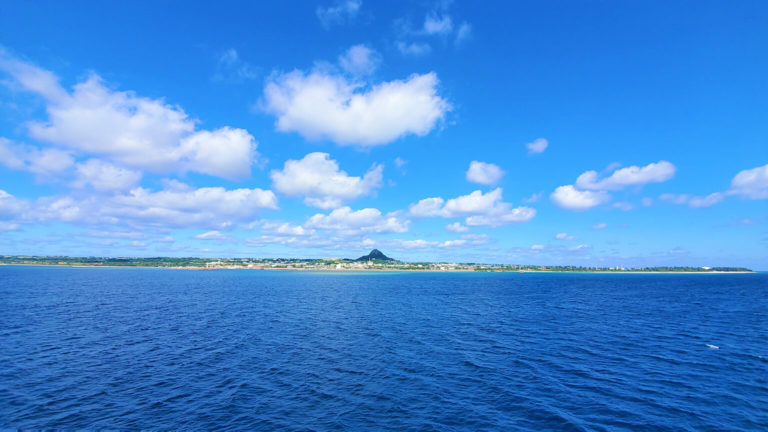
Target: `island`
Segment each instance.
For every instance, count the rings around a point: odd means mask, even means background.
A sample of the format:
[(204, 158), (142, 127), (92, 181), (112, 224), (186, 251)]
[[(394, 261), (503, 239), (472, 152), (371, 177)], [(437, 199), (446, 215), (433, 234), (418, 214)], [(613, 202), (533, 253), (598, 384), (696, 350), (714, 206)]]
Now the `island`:
[(373, 249), (370, 253), (354, 259), (346, 258), (324, 258), (312, 259), (290, 258), (223, 258), (183, 257), (85, 257), (0, 255), (0, 265), (25, 265), (87, 267), (143, 267), (200, 270), (235, 269), (288, 270), (325, 271), (413, 271), (436, 272), (558, 272), (623, 273), (754, 273), (751, 269), (740, 267), (708, 266), (693, 267), (689, 266), (626, 267), (622, 266), (604, 267), (578, 266), (554, 266), (515, 264), (458, 263), (446, 262), (409, 262), (397, 260), (389, 257), (377, 249)]

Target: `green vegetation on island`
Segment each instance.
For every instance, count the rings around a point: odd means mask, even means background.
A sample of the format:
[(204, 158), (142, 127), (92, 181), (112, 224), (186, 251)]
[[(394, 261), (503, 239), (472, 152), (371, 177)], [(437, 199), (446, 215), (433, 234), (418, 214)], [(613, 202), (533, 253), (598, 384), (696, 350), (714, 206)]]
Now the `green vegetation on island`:
[(625, 267), (555, 266), (436, 262), (406, 262), (393, 259), (374, 248), (369, 254), (355, 259), (337, 258), (315, 259), (283, 258), (213, 258), (191, 257), (82, 257), (56, 256), (0, 256), (0, 265), (36, 265), (92, 267), (139, 267), (201, 269), (264, 269), (287, 270), (339, 271), (452, 271), (497, 272), (589, 272), (612, 273), (697, 273), (752, 272), (752, 270), (741, 267), (676, 267), (668, 266), (646, 267)]

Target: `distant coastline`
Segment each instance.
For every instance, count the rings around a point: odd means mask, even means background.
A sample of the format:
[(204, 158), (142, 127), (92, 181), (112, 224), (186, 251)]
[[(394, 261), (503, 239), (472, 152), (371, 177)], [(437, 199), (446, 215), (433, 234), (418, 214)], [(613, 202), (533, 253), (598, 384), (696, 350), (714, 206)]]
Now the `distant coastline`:
[(0, 256), (0, 265), (88, 268), (146, 268), (206, 271), (223, 269), (333, 272), (426, 272), (453, 273), (465, 272), (508, 273), (588, 273), (611, 274), (735, 274), (756, 273), (752, 270), (740, 267), (654, 267), (636, 268), (614, 267), (546, 266), (468, 263), (422, 262), (405, 262), (389, 259), (308, 259), (274, 258), (251, 259), (243, 258), (202, 258), (198, 257), (182, 258), (161, 257), (145, 258), (126, 258), (43, 256), (7, 256)]
[(755, 274), (760, 272), (754, 270), (734, 271), (671, 271), (593, 270), (589, 271), (583, 270), (560, 271), (546, 270), (449, 270), (427, 269), (420, 270), (408, 269), (320, 269), (298, 268), (242, 268), (220, 267), (216, 268), (194, 267), (146, 266), (87, 265), (51, 264), (32, 264), (0, 263), (1, 266), (40, 267), (69, 268), (80, 268), (95, 269), (99, 268), (120, 269), (184, 270), (191, 271), (245, 270), (288, 272), (343, 273), (512, 273), (523, 274), (527, 273), (546, 274), (618, 274), (656, 275), (673, 274), (702, 275), (725, 274)]

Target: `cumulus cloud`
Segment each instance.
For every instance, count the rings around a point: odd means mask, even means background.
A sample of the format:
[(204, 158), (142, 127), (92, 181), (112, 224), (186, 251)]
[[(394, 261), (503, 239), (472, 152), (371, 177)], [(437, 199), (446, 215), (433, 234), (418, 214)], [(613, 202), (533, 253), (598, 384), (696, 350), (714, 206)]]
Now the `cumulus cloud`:
[(233, 47), (225, 51), (219, 56), (215, 73), (213, 79), (219, 81), (226, 81), (236, 83), (257, 78), (258, 74), (257, 70), (248, 63), (241, 59), (238, 53)]
[(460, 45), (471, 38), (472, 32), (472, 26), (466, 22), (462, 22), (458, 29), (456, 33), (456, 37), (455, 41), (456, 45)]
[(485, 226), (496, 227), (516, 223), (527, 222), (536, 215), (536, 210), (528, 207), (519, 207), (513, 208), (511, 204), (502, 201), (502, 188), (497, 188), (485, 194), (481, 190), (474, 191), (470, 194), (457, 197), (446, 201), (439, 197), (435, 197), (423, 199), (409, 207), (409, 213), (415, 217), (427, 217), (438, 216), (448, 218), (454, 218), (461, 217), (465, 218), (465, 224), (469, 226)]
[(502, 198), (502, 188), (497, 188), (485, 194), (479, 190), (474, 191), (467, 195), (460, 196), (456, 198), (450, 199), (445, 203), (443, 210), (447, 217), (456, 217), (486, 213), (492, 210)]
[(327, 29), (336, 24), (341, 24), (355, 19), (360, 11), (362, 4), (362, 0), (337, 0), (333, 5), (322, 7), (324, 6), (318, 6), (316, 10), (316, 14), (323, 27)]
[(381, 56), (374, 50), (363, 44), (359, 44), (351, 47), (343, 54), (339, 58), (339, 65), (347, 72), (353, 75), (359, 76), (372, 74), (378, 67), (381, 62)]
[(348, 207), (343, 207), (334, 210), (328, 214), (318, 213), (309, 218), (304, 225), (305, 228), (314, 229), (332, 230), (337, 232), (337, 234), (347, 236), (372, 233), (398, 233), (407, 232), (409, 227), (410, 221), (404, 218), (399, 213), (391, 213), (384, 216), (378, 209), (372, 208), (366, 208), (355, 211)]
[(78, 188), (89, 186), (98, 191), (106, 191), (127, 190), (136, 186), (142, 178), (141, 172), (124, 169), (96, 159), (91, 159), (83, 163), (77, 164), (76, 169), (76, 180), (72, 182), (72, 186)]
[(575, 236), (567, 234), (568, 233), (563, 232), (561, 233), (556, 234), (555, 238), (559, 240), (566, 240), (570, 241), (578, 239)]
[(592, 225), (592, 229), (599, 230), (604, 229), (607, 227), (607, 223), (603, 222), (602, 222)]
[(703, 197), (699, 197), (695, 196), (690, 198), (688, 205), (693, 208), (709, 207), (718, 203), (725, 197), (722, 193), (713, 193)]
[(582, 191), (578, 190), (572, 185), (565, 185), (557, 188), (550, 196), (551, 200), (560, 207), (565, 209), (579, 211), (591, 208), (606, 202), (610, 200), (610, 195), (603, 191)]
[(16, 230), (20, 228), (19, 224), (1, 221), (0, 222), (0, 231), (12, 231)]
[(231, 236), (224, 234), (217, 230), (213, 230), (199, 234), (194, 236), (194, 238), (204, 240), (227, 241), (232, 240)]
[(270, 175), (276, 190), (288, 196), (305, 196), (304, 202), (308, 205), (324, 209), (336, 208), (346, 202), (368, 194), (381, 185), (383, 166), (375, 164), (361, 177), (350, 176), (344, 171), (340, 170), (338, 163), (326, 153), (316, 152), (308, 154), (301, 160), (290, 160), (286, 161), (282, 170), (273, 170)]
[(0, 137), (0, 163), (11, 169), (31, 172), (41, 179), (46, 180), (54, 179), (59, 175), (69, 170), (74, 164), (74, 159), (69, 152), (53, 148), (40, 149), (33, 146), (16, 145), (9, 140), (5, 138)]
[(90, 195), (84, 198), (69, 196), (44, 197), (37, 200), (30, 211), (26, 212), (24, 218), (29, 221), (58, 221), (85, 224), (96, 224), (100, 223), (113, 225), (126, 224), (136, 227), (164, 227), (173, 228), (196, 227), (220, 229), (251, 219), (263, 209), (277, 209), (277, 199), (273, 192), (267, 190), (246, 188), (230, 190), (219, 187), (192, 188), (179, 186), (175, 189), (167, 189), (155, 192), (141, 187), (135, 188), (126, 193), (103, 196)]
[(530, 196), (526, 198), (523, 199), (523, 202), (528, 203), (534, 203), (540, 200), (543, 195), (543, 191), (538, 193), (534, 193)]
[(438, 79), (436, 73), (415, 74), (406, 79), (380, 83), (369, 87), (357, 82), (352, 82), (341, 76), (318, 71), (306, 74), (299, 70), (273, 77), (264, 88), (264, 109), (277, 117), (276, 126), (279, 131), (296, 132), (310, 140), (328, 139), (342, 145), (373, 146), (386, 144), (406, 135), (424, 136), (430, 132), (451, 108), (450, 104), (437, 94)]
[(446, 15), (440, 15), (432, 11), (431, 13), (427, 14), (423, 27), (423, 31), (428, 35), (438, 34), (442, 35), (447, 34), (453, 31), (453, 23), (451, 17)]
[(490, 185), (496, 184), (504, 175), (505, 173), (500, 167), (494, 164), (476, 161), (472, 161), (466, 173), (466, 177), (468, 181), (481, 184)]
[(764, 166), (743, 170), (736, 174), (732, 180), (729, 189), (724, 192), (715, 192), (705, 196), (699, 196), (688, 194), (682, 194), (666, 193), (659, 196), (659, 199), (666, 202), (679, 205), (687, 205), (693, 208), (709, 207), (722, 201), (728, 196), (738, 196), (751, 199), (768, 199), (768, 164)]
[(423, 199), (409, 207), (409, 212), (412, 216), (419, 217), (426, 217), (441, 216), (444, 214), (442, 208), (444, 203), (444, 199), (439, 197), (432, 197)]
[(8, 72), (23, 89), (39, 94), (45, 99), (48, 120), (28, 122), (29, 133), (32, 137), (72, 151), (103, 158), (124, 167), (160, 173), (180, 173), (191, 171), (232, 179), (247, 177), (256, 154), (257, 141), (246, 130), (226, 127), (215, 130), (196, 130), (196, 120), (190, 118), (180, 107), (167, 104), (163, 100), (141, 97), (130, 91), (119, 91), (109, 88), (98, 75), (92, 74), (84, 81), (77, 83), (71, 93), (61, 87), (56, 77), (50, 72), (11, 58), (0, 51), (0, 68)]
[(403, 239), (392, 239), (380, 241), (382, 246), (391, 247), (397, 249), (420, 249), (443, 248), (454, 248), (481, 245), (489, 242), (488, 235), (463, 235), (458, 239), (454, 239), (442, 241), (432, 241), (421, 239), (413, 239), (409, 240)]
[(538, 138), (532, 142), (525, 144), (529, 154), (538, 154), (544, 152), (548, 146), (548, 141), (543, 138)]
[(446, 226), (446, 230), (450, 232), (460, 233), (469, 231), (469, 228), (459, 222), (455, 222)]
[(581, 189), (594, 190), (619, 190), (629, 186), (634, 186), (643, 185), (649, 183), (661, 183), (670, 179), (675, 175), (676, 167), (669, 162), (663, 160), (656, 163), (651, 163), (643, 167), (635, 166), (631, 166), (615, 170), (610, 176), (598, 181), (599, 174), (595, 171), (587, 171), (580, 175), (575, 182), (575, 186)]
[(634, 209), (634, 205), (629, 202), (624, 201), (620, 202), (615, 202), (613, 205), (614, 208), (624, 211), (629, 211), (633, 209)]
[(736, 195), (752, 199), (768, 199), (768, 164), (763, 166), (741, 171), (732, 179), (728, 194)]
[(659, 196), (660, 200), (673, 204), (682, 205), (687, 205), (692, 208), (699, 208), (708, 207), (717, 204), (725, 198), (725, 194), (716, 192), (703, 197), (687, 194), (676, 194), (666, 193)]
[(648, 207), (652, 205), (653, 203), (653, 199), (649, 197), (645, 197), (641, 199), (641, 203), (644, 207)]
[[(586, 171), (578, 177), (574, 185), (566, 185), (558, 187), (550, 196), (551, 200), (557, 205), (565, 209), (578, 211), (585, 210), (610, 201), (611, 197), (607, 191), (618, 190), (631, 186), (641, 186), (648, 183), (658, 183), (666, 181), (673, 177), (676, 169), (673, 164), (663, 160), (656, 163), (651, 163), (643, 167), (631, 166), (614, 170), (610, 176), (600, 179), (596, 171)], [(614, 204), (615, 208), (627, 211), (635, 207), (629, 202), (619, 202)]]
[(450, 2), (436, 2), (426, 14), (423, 22), (414, 26), (409, 18), (402, 18), (395, 21), (395, 28), (397, 40), (396, 47), (405, 55), (422, 55), (427, 54), (431, 51), (431, 47), (425, 40), (437, 38), (442, 40), (441, 47), (449, 46), (446, 42), (452, 39), (454, 47), (460, 46), (472, 36), (472, 25), (464, 20), (459, 25), (449, 13)]
[(25, 200), (17, 198), (11, 194), (5, 191), (0, 189), (0, 217), (9, 218), (17, 216), (27, 209), (28, 204)]
[(185, 190), (165, 190), (157, 192), (152, 192), (143, 188), (135, 188), (125, 195), (117, 196), (113, 201), (130, 209), (138, 217), (146, 216), (148, 221), (152, 221), (154, 215), (163, 216), (167, 219), (176, 220), (187, 217), (204, 221), (208, 215), (241, 221), (257, 213), (263, 209), (277, 209), (277, 199), (272, 191), (246, 188), (227, 190), (221, 187), (204, 187), (204, 188)]
[(260, 227), (260, 231), (264, 234), (291, 236), (306, 236), (315, 234), (315, 229), (309, 229), (303, 226), (293, 224), (289, 222), (265, 221), (260, 221), (255, 224)]
[(423, 42), (410, 42), (398, 41), (396, 45), (399, 52), (404, 55), (413, 56), (422, 56), (430, 53), (432, 49), (430, 44)]

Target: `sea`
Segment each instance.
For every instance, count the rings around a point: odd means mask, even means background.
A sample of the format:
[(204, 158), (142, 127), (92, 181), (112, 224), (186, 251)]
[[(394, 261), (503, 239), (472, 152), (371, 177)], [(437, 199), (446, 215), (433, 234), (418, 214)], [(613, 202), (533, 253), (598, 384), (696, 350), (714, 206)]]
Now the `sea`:
[(402, 273), (351, 273), (232, 270), (201, 271), (128, 268), (88, 268), (1, 266), (0, 271), (0, 429), (128, 430), (385, 431), (768, 431), (768, 274)]

